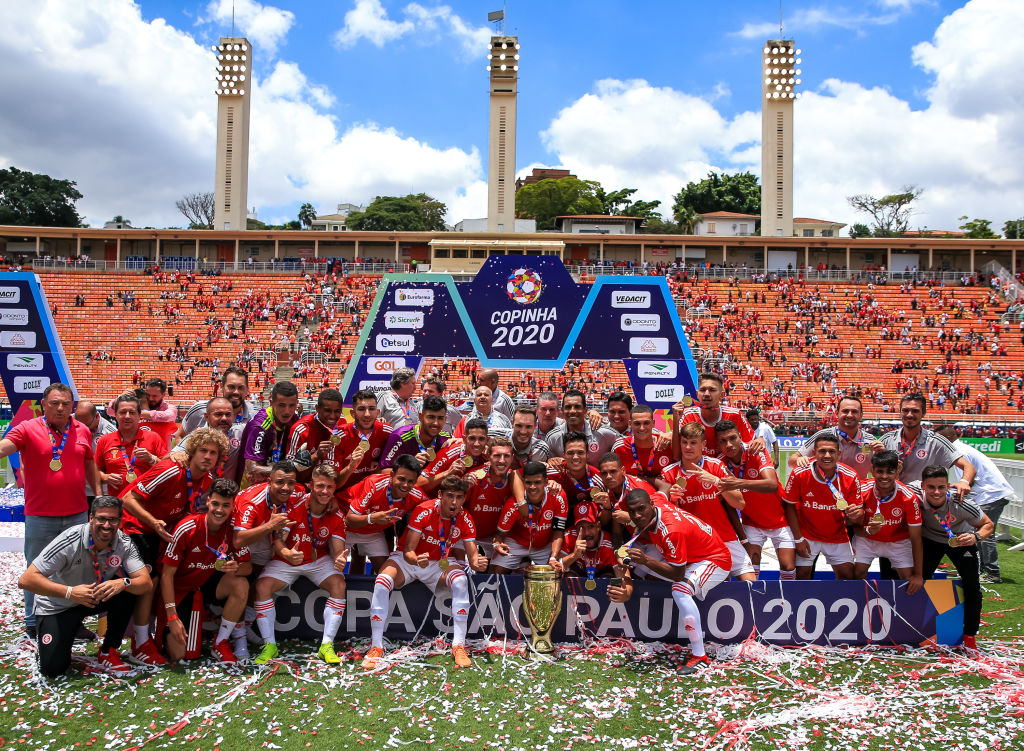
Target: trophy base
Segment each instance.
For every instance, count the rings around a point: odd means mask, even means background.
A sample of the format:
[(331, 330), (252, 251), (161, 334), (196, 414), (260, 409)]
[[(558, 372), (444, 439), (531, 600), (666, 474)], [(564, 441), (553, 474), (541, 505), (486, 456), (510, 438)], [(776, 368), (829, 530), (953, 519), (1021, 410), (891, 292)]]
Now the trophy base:
[(531, 640), (531, 649), (525, 650), (525, 657), (528, 659), (550, 661), (557, 659), (557, 652), (550, 640), (544, 639), (534, 641)]

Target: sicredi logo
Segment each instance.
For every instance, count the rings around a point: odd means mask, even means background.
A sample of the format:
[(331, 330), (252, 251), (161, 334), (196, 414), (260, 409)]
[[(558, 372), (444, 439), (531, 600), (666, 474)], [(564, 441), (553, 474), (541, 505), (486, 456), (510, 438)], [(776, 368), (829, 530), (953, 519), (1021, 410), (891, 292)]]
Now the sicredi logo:
[(8, 370), (32, 371), (38, 371), (43, 369), (44, 365), (43, 355), (27, 355), (7, 354), (7, 366)]
[(685, 396), (685, 392), (682, 386), (678, 385), (672, 385), (648, 384), (645, 388), (645, 402), (669, 402), (674, 403), (679, 401)]
[(0, 302), (7, 303), (16, 303), (20, 302), (20, 293), (21, 291), (19, 287), (0, 287)]
[(376, 338), (376, 350), (386, 352), (390, 351), (407, 352), (411, 352), (414, 348), (414, 337), (410, 334), (378, 334)]
[(668, 354), (669, 346), (669, 340), (665, 337), (630, 337), (629, 342), (629, 350), (630, 354), (645, 356), (662, 356)]
[(661, 327), (661, 319), (659, 314), (622, 314), (620, 317), (620, 328), (624, 331), (658, 331)]
[(405, 367), (405, 359), (401, 357), (387, 358), (389, 357), (372, 357), (367, 359), (367, 371), (370, 373), (390, 373), (400, 368)]
[(434, 305), (434, 289), (427, 289), (400, 288), (395, 291), (395, 305), (404, 306), (428, 307)]
[(613, 290), (612, 295), (612, 307), (617, 308), (649, 308), (651, 300), (651, 292), (645, 291)]
[(21, 376), (14, 379), (14, 388), (15, 392), (22, 393), (35, 394), (42, 393), (46, 387), (50, 385), (51, 381), (48, 377), (29, 377)]
[(998, 453), (1000, 450), (1000, 439), (994, 439), (990, 442), (987, 442), (979, 440), (970, 442), (975, 449), (984, 453)]
[(0, 325), (7, 325), (24, 326), (29, 324), (29, 314), (27, 309), (0, 309)]
[(673, 361), (638, 361), (638, 377), (644, 379), (667, 379), (676, 378), (677, 374), (677, 363)]
[(29, 331), (22, 332), (14, 331), (0, 331), (0, 346), (14, 348), (34, 348), (36, 345), (36, 333)]
[(387, 311), (385, 314), (385, 327), (389, 329), (419, 329), (423, 327), (424, 323), (424, 313), (421, 311)]
[(384, 393), (390, 390), (390, 381), (376, 381), (364, 380), (359, 382), (359, 390), (368, 389), (377, 394)]

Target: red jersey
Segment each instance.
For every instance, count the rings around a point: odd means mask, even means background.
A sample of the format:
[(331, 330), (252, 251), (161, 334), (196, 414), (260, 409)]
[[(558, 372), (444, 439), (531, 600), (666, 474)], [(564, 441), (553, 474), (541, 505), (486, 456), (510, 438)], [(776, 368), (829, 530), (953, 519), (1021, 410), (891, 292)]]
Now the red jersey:
[(299, 449), (306, 448), (313, 455), (321, 443), (329, 440), (332, 433), (336, 432), (340, 433), (344, 426), (344, 419), (340, 420), (338, 426), (333, 431), (321, 422), (314, 413), (300, 418), (292, 428), (289, 438), (289, 443), (287, 453), (288, 458), (292, 458)]
[(587, 477), (581, 481), (576, 480), (570, 476), (566, 464), (563, 463), (556, 467), (548, 467), (547, 478), (556, 482), (562, 487), (565, 498), (573, 505), (581, 501), (591, 500), (591, 489), (606, 490), (595, 467), (587, 465), (586, 469)]
[(167, 455), (167, 443), (159, 434), (145, 426), (140, 425), (135, 440), (127, 443), (123, 442), (118, 431), (101, 436), (96, 445), (95, 458), (97, 469), (103, 473), (117, 475), (121, 478), (121, 483), (113, 486), (118, 489), (125, 486), (125, 475), (130, 471), (135, 472), (136, 478), (140, 477), (154, 465), (143, 459), (136, 460), (132, 464), (132, 453), (137, 448), (143, 448), (160, 459)]
[(815, 461), (808, 466), (791, 470), (784, 492), (784, 500), (796, 506), (802, 534), (805, 538), (819, 542), (842, 543), (849, 541), (845, 513), (836, 506), (836, 500), (832, 488), (836, 489), (850, 505), (857, 504), (860, 496), (860, 480), (855, 471), (842, 463), (837, 464), (837, 472), (830, 485), (821, 478)]
[(503, 483), (497, 484), (493, 483), (488, 475), (470, 487), (464, 507), (472, 518), (477, 529), (478, 539), (490, 539), (498, 529), (498, 525), (506, 504), (510, 499), (514, 501), (511, 491), (511, 471)]
[[(351, 500), (350, 511), (356, 514), (369, 514), (396, 508), (401, 509), (406, 515), (423, 503), (429, 500), (420, 488), (413, 488), (404, 499), (394, 499), (390, 492), (390, 475), (376, 474), (368, 477), (352, 489), (350, 496)], [(394, 524), (385, 525), (372, 524), (352, 529), (356, 534), (370, 534), (383, 531)]]
[(874, 480), (867, 480), (861, 485), (860, 503), (864, 506), (865, 525), (879, 508), (885, 520), (877, 533), (868, 536), (869, 539), (880, 542), (894, 542), (909, 539), (909, 527), (922, 525), (921, 509), (915, 492), (905, 485), (897, 481), (893, 494), (885, 498), (880, 498), (875, 490)]
[(209, 533), (205, 514), (190, 514), (180, 521), (174, 531), (173, 538), (167, 545), (162, 558), (163, 565), (177, 567), (174, 580), (174, 591), (178, 594), (199, 589), (209, 578), (215, 570), (216, 561), (223, 555), (242, 563), (250, 559), (248, 548), (235, 549), (232, 542), (232, 518), (228, 518), (218, 531)]
[[(235, 502), (235, 530), (245, 530), (254, 529), (268, 522), (272, 513), (284, 513), (283, 509), (272, 509), (268, 501), (268, 483), (264, 482), (249, 487), (237, 494)], [(290, 507), (300, 501), (304, 496), (306, 491), (302, 485), (297, 484), (286, 505)]]
[(335, 451), (335, 457), (341, 457), (341, 463), (334, 466), (339, 470), (345, 466), (361, 441), (368, 440), (370, 447), (357, 467), (352, 472), (342, 487), (349, 488), (365, 479), (369, 476), (378, 473), (380, 469), (380, 462), (384, 447), (392, 433), (392, 427), (382, 420), (377, 419), (369, 433), (363, 431), (353, 422), (345, 425), (341, 433), (342, 438), (341, 442)]
[[(745, 504), (741, 514), (744, 524), (767, 530), (779, 529), (788, 526), (779, 492), (781, 489), (776, 481), (776, 489), (771, 492), (761, 492), (749, 490), (741, 490)], [(762, 479), (762, 470), (767, 469), (774, 470), (773, 462), (766, 451), (752, 453), (744, 447), (742, 461), (736, 466), (727, 459), (722, 458), (731, 473), (740, 479), (755, 480)]]
[[(421, 475), (428, 479), (433, 479), (436, 475), (449, 469), (455, 464), (464, 461), (466, 445), (455, 442), (448, 442), (438, 453), (434, 460), (428, 463)], [(465, 471), (469, 472), (485, 465), (486, 457), (482, 455), (473, 459), (473, 465)], [(438, 489), (427, 494), (431, 497), (436, 497)]]
[(612, 450), (620, 459), (626, 472), (649, 481), (660, 476), (661, 471), (673, 462), (671, 445), (658, 451), (653, 448), (644, 448), (635, 446), (635, 437), (630, 434), (617, 440), (613, 445)]
[(406, 537), (411, 530), (421, 535), (415, 550), (416, 555), (427, 554), (430, 561), (438, 561), (442, 556), (447, 557), (458, 541), (476, 541), (476, 530), (473, 520), (465, 510), (459, 510), (454, 518), (445, 520), (441, 517), (439, 500), (427, 500), (414, 510), (406, 531), (399, 542), (398, 550), (405, 551)]
[[(595, 566), (595, 576), (602, 576), (612, 572), (614, 567), (618, 563), (611, 540), (608, 534), (602, 531), (598, 546), (594, 549), (588, 549), (581, 557), (575, 565), (580, 567), (585, 571), (588, 566)], [(565, 532), (561, 558), (574, 552), (578, 536), (575, 529)]]
[(732, 567), (732, 558), (729, 550), (721, 538), (706, 522), (683, 510), (666, 506), (657, 506), (657, 522), (645, 535), (649, 542), (658, 548), (666, 562), (679, 566), (708, 560), (728, 572)]
[[(686, 486), (683, 490), (683, 496), (677, 500), (679, 507), (709, 523), (723, 541), (737, 540), (737, 536), (728, 516), (717, 486), (710, 482), (700, 479), (700, 472), (687, 473), (682, 469), (680, 463), (673, 463), (662, 472), (662, 479), (671, 484), (675, 484), (680, 477), (686, 477)], [(727, 472), (724, 463), (715, 458), (704, 456), (702, 462), (702, 469), (712, 475), (719, 477), (727, 477)]]
[(623, 485), (618, 494), (608, 490), (610, 500), (615, 510), (626, 510), (625, 498), (632, 490), (639, 489), (645, 490), (653, 499), (656, 494), (664, 498), (652, 485), (637, 477), (627, 474), (624, 478)]
[[(302, 563), (293, 565), (302, 565), (325, 555), (330, 555), (330, 539), (337, 539), (344, 542), (346, 533), (344, 519), (337, 511), (316, 516), (311, 513), (308, 493), (296, 502), (290, 500), (286, 512), (290, 521), (294, 522), (282, 540), (286, 548), (300, 551), (303, 556)], [(287, 562), (283, 557), (275, 554), (274, 559)]]
[[(206, 491), (212, 480), (209, 474), (205, 472), (200, 478), (192, 477), (187, 467), (181, 467), (175, 460), (167, 458), (157, 463), (135, 482), (128, 485), (118, 496), (124, 498), (129, 492), (133, 492), (148, 512), (154, 517), (165, 522), (168, 530), (172, 530), (185, 515), (192, 512), (199, 499)], [(121, 529), (127, 534), (151, 534), (156, 533), (125, 509)]]
[(509, 499), (503, 508), (498, 526), (499, 530), (524, 547), (533, 550), (541, 549), (550, 546), (556, 523), (560, 529), (564, 529), (568, 510), (566, 499), (562, 493), (553, 493), (545, 488), (545, 496), (539, 508), (530, 507), (528, 518), (523, 520), (516, 505), (515, 499)]
[(691, 422), (698, 422), (704, 426), (705, 432), (705, 440), (704, 455), (715, 457), (719, 455), (717, 437), (713, 426), (720, 420), (730, 420), (736, 424), (741, 438), (744, 443), (752, 441), (755, 436), (754, 432), (742, 411), (736, 407), (724, 406), (720, 407), (719, 417), (710, 424), (704, 420), (699, 406), (693, 405), (685, 409), (680, 424)]

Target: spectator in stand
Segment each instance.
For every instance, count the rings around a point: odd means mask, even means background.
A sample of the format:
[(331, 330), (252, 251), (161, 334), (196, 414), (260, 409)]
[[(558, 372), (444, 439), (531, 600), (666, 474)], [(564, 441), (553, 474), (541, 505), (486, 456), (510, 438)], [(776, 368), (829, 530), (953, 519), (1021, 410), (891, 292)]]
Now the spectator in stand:
[(515, 410), (515, 402), (509, 395), (498, 387), (498, 371), (494, 369), (485, 369), (480, 372), (477, 379), (478, 385), (487, 387), (490, 391), (492, 396), (493, 410), (507, 418), (510, 424)]
[[(973, 446), (965, 443), (957, 437), (957, 431), (953, 426), (947, 425), (935, 431), (950, 442), (976, 470), (972, 490), (964, 499), (979, 507), (995, 527), (998, 523), (1002, 512), (1009, 503), (1018, 500), (1014, 489), (1006, 480), (992, 460)], [(1002, 583), (998, 558), (998, 550), (994, 533), (978, 541), (981, 581), (988, 584), (997, 584)], [(953, 467), (957, 477), (962, 478), (964, 472), (958, 467)]]
[(403, 425), (416, 424), (419, 411), (415, 402), (412, 397), (415, 389), (415, 371), (410, 368), (397, 368), (390, 379), (391, 390), (378, 395), (378, 406), (380, 413), (380, 417), (394, 428)]
[[(88, 517), (85, 487), (88, 482), (95, 496), (100, 494), (99, 479), (94, 460), (91, 434), (87, 427), (72, 417), (73, 395), (70, 387), (60, 382), (46, 386), (41, 399), (43, 416), (18, 423), (0, 441), (0, 459), (19, 451), (25, 494), (25, 534), (24, 553), (27, 561), (34, 561), (48, 544), (67, 529), (87, 523)], [(26, 633), (33, 641), (37, 636), (35, 615), (33, 611), (34, 590), (27, 590), (25, 595)]]
[(764, 441), (766, 449), (772, 457), (773, 467), (777, 470), (779, 466), (780, 457), (779, 450), (779, 443), (776, 435), (771, 425), (766, 422), (761, 420), (761, 416), (759, 411), (755, 409), (748, 409), (745, 414), (749, 424), (754, 430), (755, 437), (759, 437)]

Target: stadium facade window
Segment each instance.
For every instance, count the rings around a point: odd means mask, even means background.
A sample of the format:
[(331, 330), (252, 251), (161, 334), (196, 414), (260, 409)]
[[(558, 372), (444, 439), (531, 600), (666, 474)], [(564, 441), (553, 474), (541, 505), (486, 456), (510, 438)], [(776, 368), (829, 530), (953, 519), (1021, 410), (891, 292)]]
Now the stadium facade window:
[(468, 250), (464, 248), (453, 248), (452, 251), (452, 258), (461, 258), (463, 259), (468, 258)]
[(814, 237), (814, 230), (812, 229), (805, 229), (803, 230), (802, 231), (802, 236), (805, 237)]
[(436, 248), (433, 252), (434, 258), (450, 258), (450, 252), (448, 248)]
[(484, 249), (471, 249), (471, 257), (475, 259), (483, 259), (487, 257), (487, 251)]
[(716, 233), (716, 223), (714, 222), (709, 222), (707, 225), (707, 231), (710, 235)]
[(823, 229), (821, 233), (822, 238), (823, 237), (834, 237), (834, 230), (830, 229)]

